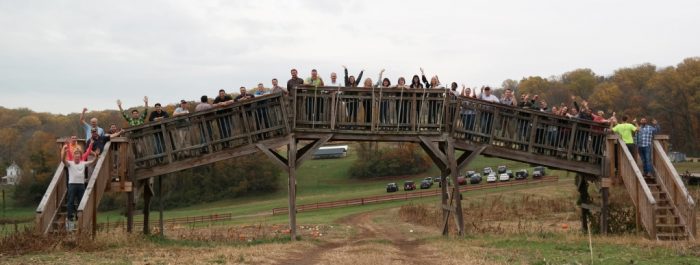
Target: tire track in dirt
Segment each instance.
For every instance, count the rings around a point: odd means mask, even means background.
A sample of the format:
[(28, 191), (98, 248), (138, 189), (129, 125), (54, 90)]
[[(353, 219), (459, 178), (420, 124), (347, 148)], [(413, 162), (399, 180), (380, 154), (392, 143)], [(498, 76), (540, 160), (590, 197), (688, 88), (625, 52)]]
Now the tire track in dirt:
[(406, 237), (396, 225), (380, 224), (374, 222), (373, 218), (378, 217), (389, 216), (385, 210), (374, 211), (361, 213), (342, 218), (337, 221), (341, 224), (351, 226), (357, 229), (357, 233), (351, 237), (341, 242), (326, 242), (315, 248), (302, 254), (302, 258), (285, 260), (280, 264), (295, 264), (304, 265), (321, 264), (323, 254), (343, 247), (350, 246), (356, 247), (365, 244), (370, 244), (382, 240), (387, 240), (391, 242), (390, 245), (399, 250), (399, 256), (398, 260), (403, 264), (430, 264), (435, 261), (427, 259), (424, 254), (417, 250), (423, 244), (420, 239)]

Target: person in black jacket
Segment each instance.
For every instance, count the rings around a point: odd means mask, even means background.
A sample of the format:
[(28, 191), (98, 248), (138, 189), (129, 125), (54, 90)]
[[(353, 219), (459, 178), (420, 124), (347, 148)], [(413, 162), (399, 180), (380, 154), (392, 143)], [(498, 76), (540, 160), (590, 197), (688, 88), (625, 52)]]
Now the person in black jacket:
[(353, 76), (348, 76), (348, 71), (346, 66), (345, 65), (341, 66), (344, 68), (344, 82), (346, 87), (357, 87), (360, 82), (361, 81), (364, 70), (364, 69), (360, 72), (357, 78), (356, 78)]

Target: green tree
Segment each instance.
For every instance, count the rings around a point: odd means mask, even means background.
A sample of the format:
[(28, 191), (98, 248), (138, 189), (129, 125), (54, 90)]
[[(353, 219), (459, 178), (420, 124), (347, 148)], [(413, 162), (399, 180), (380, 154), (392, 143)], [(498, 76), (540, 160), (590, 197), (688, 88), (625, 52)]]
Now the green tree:
[(599, 79), (592, 70), (587, 68), (585, 69), (577, 69), (563, 74), (561, 80), (565, 87), (571, 92), (575, 95), (579, 96), (585, 99), (589, 98), (593, 92), (594, 88), (597, 84)]

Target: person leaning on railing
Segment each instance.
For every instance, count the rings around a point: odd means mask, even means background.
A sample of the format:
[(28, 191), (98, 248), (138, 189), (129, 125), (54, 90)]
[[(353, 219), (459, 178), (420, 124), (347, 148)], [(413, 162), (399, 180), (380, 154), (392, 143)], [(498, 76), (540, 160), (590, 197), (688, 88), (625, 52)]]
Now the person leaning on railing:
[(286, 95), (288, 95), (288, 91), (282, 87), (278, 85), (278, 80), (275, 78), (274, 77), (271, 81), (272, 84), (271, 93), (282, 93)]
[[(380, 100), (379, 105), (380, 106), (379, 111), (379, 121), (381, 124), (385, 124), (389, 122), (388, 115), (389, 102), (385, 97)], [(375, 88), (385, 89), (386, 88), (388, 89), (391, 85), (391, 81), (387, 78), (383, 78), (383, 74), (385, 71), (385, 69), (381, 69), (379, 76), (375, 85)], [(380, 92), (380, 97), (382, 97), (381, 93)]]
[[(470, 107), (467, 100), (462, 100), (461, 105), (460, 115), (462, 118), (462, 126), (465, 131), (470, 131), (474, 130), (475, 118), (476, 113), (471, 105)], [(475, 94), (472, 93), (472, 90), (464, 85), (462, 85), (463, 89), (462, 88), (461, 96), (467, 98), (476, 98)], [(471, 140), (471, 135), (467, 134), (467, 138)]]
[(298, 73), (296, 69), (291, 69), (291, 74), (292, 78), (287, 82), (287, 90), (288, 92), (292, 92), (295, 87), (298, 86), (299, 86), (304, 84), (304, 80), (298, 77)]
[[(163, 110), (160, 103), (156, 103), (154, 106), (155, 110), (150, 113), (148, 120), (149, 122), (153, 122), (160, 121), (164, 119), (169, 118), (169, 114)], [(160, 154), (164, 153), (165, 149), (165, 141), (164, 136), (162, 131), (159, 130), (154, 134), (155, 154)], [(162, 161), (162, 158), (158, 159)]]

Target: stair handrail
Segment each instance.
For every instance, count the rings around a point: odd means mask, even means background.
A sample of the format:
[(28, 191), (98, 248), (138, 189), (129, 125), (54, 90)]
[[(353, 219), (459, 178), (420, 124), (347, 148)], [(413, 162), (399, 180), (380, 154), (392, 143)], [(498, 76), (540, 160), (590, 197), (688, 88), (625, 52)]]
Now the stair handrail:
[(690, 237), (696, 237), (696, 223), (695, 204), (694, 200), (683, 183), (677, 171), (666, 154), (665, 149), (659, 140), (653, 140), (653, 149), (652, 162), (661, 182), (665, 187), (671, 201), (678, 210), (681, 223), (687, 226)]
[(112, 155), (111, 142), (107, 142), (103, 148), (104, 152), (100, 154), (98, 160), (90, 177), (83, 196), (80, 201), (79, 207), (77, 208), (78, 224), (77, 223), (78, 232), (82, 232), (86, 231), (85, 229), (93, 228), (94, 233), (97, 205), (105, 191), (106, 185), (110, 178)]
[(63, 162), (59, 162), (58, 166), (46, 191), (42, 198), (42, 199), (36, 210), (35, 225), (36, 231), (42, 234), (47, 234), (51, 225), (61, 206), (67, 190), (66, 181), (65, 166)]
[[(642, 224), (651, 238), (656, 238), (655, 213), (657, 203), (645, 181), (641, 171), (637, 165), (635, 160), (623, 141), (620, 137), (617, 137), (618, 161), (618, 173), (622, 178), (627, 190), (631, 197), (633, 202), (638, 210)], [(629, 176), (630, 172), (633, 176)]]

